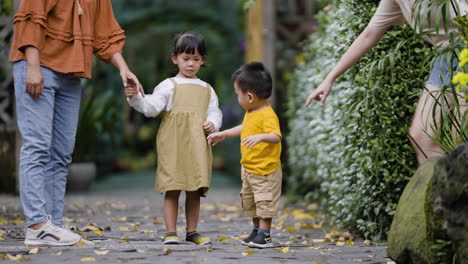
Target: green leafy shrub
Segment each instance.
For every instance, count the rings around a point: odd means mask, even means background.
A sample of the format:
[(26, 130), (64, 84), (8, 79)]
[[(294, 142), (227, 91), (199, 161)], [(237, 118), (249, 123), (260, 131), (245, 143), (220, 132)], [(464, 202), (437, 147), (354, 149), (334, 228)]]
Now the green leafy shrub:
[(435, 52), (407, 26), (392, 28), (372, 50), (354, 67), (335, 82), (333, 93), (329, 96), (325, 106), (321, 108), (317, 102), (307, 108), (303, 107), (307, 95), (323, 81), (325, 77), (352, 42), (365, 27), (375, 11), (379, 1), (371, 0), (343, 0), (334, 2), (333, 10), (318, 15), (322, 27), (305, 44), (302, 64), (298, 66), (288, 90), (288, 109), (290, 133), (287, 139), (288, 143), (289, 165), (291, 173), (288, 179), (290, 197), (304, 196), (309, 199), (320, 199), (332, 221), (346, 228), (362, 233), (367, 238), (384, 240), (401, 193), (417, 165), (416, 158), (408, 137), (408, 131), (418, 97), (422, 91), (430, 70), (431, 62)]

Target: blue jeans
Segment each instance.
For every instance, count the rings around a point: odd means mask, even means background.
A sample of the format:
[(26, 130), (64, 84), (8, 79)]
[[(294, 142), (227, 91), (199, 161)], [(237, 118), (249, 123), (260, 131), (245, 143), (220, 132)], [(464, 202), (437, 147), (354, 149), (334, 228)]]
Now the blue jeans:
[[(453, 76), (458, 69), (458, 59), (455, 54), (447, 59), (447, 55), (442, 54), (437, 56), (434, 63), (429, 77), (426, 83), (442, 88), (450, 85), (452, 76), (450, 72), (452, 71)], [(451, 65), (451, 70), (449, 67), (449, 61)]]
[(44, 89), (39, 99), (35, 100), (26, 92), (25, 84), (28, 66), (26, 61), (20, 61), (13, 64), (14, 83), (16, 99), (17, 119), (18, 125), (23, 141), (20, 154), (19, 171), (20, 197), (26, 220), (26, 226), (47, 222), (47, 216), (50, 215), (54, 224), (59, 226), (63, 225), (63, 214), (65, 190), (69, 164), (71, 163), (78, 121), (81, 96), (80, 87), (80, 79), (72, 74), (59, 73), (45, 67), (41, 67), (44, 80)]

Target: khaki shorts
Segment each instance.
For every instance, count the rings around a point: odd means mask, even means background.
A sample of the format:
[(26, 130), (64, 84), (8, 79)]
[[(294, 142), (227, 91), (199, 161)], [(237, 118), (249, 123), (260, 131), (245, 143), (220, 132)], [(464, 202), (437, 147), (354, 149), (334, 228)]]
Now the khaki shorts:
[(249, 173), (242, 167), (241, 173), (242, 185), (242, 189), (240, 195), (242, 208), (247, 217), (258, 218), (270, 218), (278, 216), (279, 199), (281, 195), (282, 173), (281, 165), (276, 171), (271, 174), (263, 176)]

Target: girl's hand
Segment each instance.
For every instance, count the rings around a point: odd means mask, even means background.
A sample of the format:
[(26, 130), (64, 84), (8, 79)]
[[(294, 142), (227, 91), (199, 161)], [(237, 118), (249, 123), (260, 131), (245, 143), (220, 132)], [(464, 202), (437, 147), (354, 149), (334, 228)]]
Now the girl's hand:
[(207, 137), (208, 143), (209, 144), (213, 146), (214, 146), (220, 142), (222, 142), (226, 137), (223, 132), (214, 132), (216, 133), (212, 133)]
[(137, 87), (135, 86), (128, 86), (126, 87), (125, 88), (125, 95), (131, 99), (134, 98), (132, 97), (138, 94), (138, 92), (139, 92)]
[(215, 128), (213, 123), (210, 121), (205, 121), (203, 124), (203, 128), (205, 133), (207, 134), (211, 134), (211, 133), (215, 132)]
[(39, 65), (35, 66), (34, 66), (29, 65), (28, 68), (26, 80), (26, 90), (29, 95), (33, 98), (37, 100), (40, 96), (41, 95), (43, 90), (44, 84), (43, 74), (42, 73)]
[(137, 77), (128, 69), (125, 69), (120, 71), (120, 75), (122, 79), (123, 85), (125, 88), (130, 87), (136, 87), (136, 88), (144, 97), (144, 90)]
[(254, 135), (244, 138), (241, 142), (242, 145), (248, 149), (250, 149), (252, 148), (259, 143), (263, 141), (264, 137), (263, 133), (258, 135)]
[(333, 81), (328, 81), (330, 80), (325, 79), (322, 83), (317, 89), (310, 93), (310, 95), (308, 96), (304, 105), (306, 107), (310, 104), (312, 100), (315, 100), (320, 101), (320, 105), (323, 106), (329, 93), (331, 92), (333, 84)]

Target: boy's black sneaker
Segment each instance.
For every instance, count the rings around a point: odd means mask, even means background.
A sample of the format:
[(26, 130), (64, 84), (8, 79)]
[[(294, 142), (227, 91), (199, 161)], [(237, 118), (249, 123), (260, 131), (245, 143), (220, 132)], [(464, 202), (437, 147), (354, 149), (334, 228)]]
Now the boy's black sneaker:
[(248, 245), (250, 241), (252, 241), (253, 238), (257, 235), (258, 231), (257, 229), (253, 229), (251, 233), (248, 237), (241, 241), (241, 244), (244, 245)]
[(262, 248), (268, 248), (273, 247), (273, 243), (270, 235), (266, 235), (266, 234), (262, 232), (258, 232), (257, 234), (248, 244), (249, 247)]

